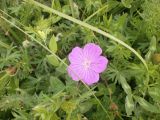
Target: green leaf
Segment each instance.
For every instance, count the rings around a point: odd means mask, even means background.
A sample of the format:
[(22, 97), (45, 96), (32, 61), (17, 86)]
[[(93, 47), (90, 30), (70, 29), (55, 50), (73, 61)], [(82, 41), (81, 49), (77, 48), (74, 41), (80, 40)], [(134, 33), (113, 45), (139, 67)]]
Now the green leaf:
[(155, 36), (153, 36), (151, 40), (148, 53), (145, 55), (146, 60), (149, 61), (155, 52), (156, 52), (157, 48), (157, 41)]
[(47, 57), (48, 62), (54, 66), (58, 66), (59, 65), (59, 61), (58, 60), (55, 56), (51, 55), (47, 55), (46, 57)]
[(66, 14), (71, 14), (70, 6), (68, 5), (64, 5), (62, 9), (62, 12)]
[(12, 112), (12, 116), (13, 115), (15, 120), (27, 120), (32, 119), (31, 115), (28, 113), (22, 110), (15, 110)]
[(52, 52), (56, 53), (57, 49), (57, 46), (56, 37), (53, 35), (50, 40), (49, 44), (49, 48)]
[(76, 101), (72, 101), (74, 100), (70, 101), (65, 101), (61, 106), (61, 107), (66, 113), (70, 113), (77, 108), (77, 104)]
[(143, 98), (136, 96), (135, 97), (136, 101), (140, 104), (140, 106), (146, 110), (151, 112), (154, 113), (160, 113), (160, 108), (157, 107), (153, 105), (147, 101)]
[(130, 8), (131, 8), (131, 2), (132, 4), (133, 0), (121, 0), (122, 3), (125, 7)]
[(134, 104), (133, 99), (131, 95), (127, 95), (125, 101), (125, 106), (126, 112), (128, 116), (132, 115), (132, 111), (134, 110)]
[(115, 84), (109, 84), (107, 88), (103, 83), (100, 83), (96, 86), (98, 87), (98, 91), (96, 92), (96, 96), (100, 96), (106, 94), (106, 95), (110, 95), (111, 94), (112, 95), (115, 91), (116, 87)]
[(59, 0), (52, 0), (52, 4), (51, 7), (58, 10), (61, 10), (61, 5)]
[[(63, 62), (60, 62), (59, 66), (56, 68), (56, 71), (60, 72), (62, 74), (66, 73), (66, 70), (67, 68), (66, 68), (66, 65), (63, 64), (65, 63), (66, 59), (63, 59)], [(63, 63), (64, 62), (64, 63)]]
[(88, 100), (86, 99), (90, 99), (93, 94), (95, 94), (95, 91), (89, 90), (91, 91), (88, 91), (82, 94), (77, 101), (78, 103)]
[(132, 93), (130, 85), (128, 84), (125, 78), (126, 77), (124, 77), (121, 75), (120, 74), (119, 80), (122, 86), (122, 87), (126, 94), (132, 95), (130, 94)]
[[(44, 105), (37, 105), (37, 106), (33, 108), (34, 114), (35, 119), (37, 116), (42, 120), (54, 120), (52, 119), (56, 120), (59, 120), (59, 118), (56, 114), (56, 113), (53, 112), (48, 110), (48, 108), (43, 106)], [(51, 113), (53, 114), (50, 114)]]
[(46, 39), (46, 34), (42, 31), (38, 30), (40, 31), (37, 31), (38, 34), (41, 39), (44, 40)]
[(52, 119), (56, 120), (60, 120), (60, 118), (56, 115), (58, 114), (54, 113), (49, 116), (51, 116), (50, 119), (51, 119), (54, 120)]
[(0, 74), (0, 91), (4, 89), (5, 89), (6, 85), (9, 83), (10, 79), (10, 77), (8, 73), (4, 72), (3, 72), (1, 73)]
[(50, 77), (50, 90), (56, 92), (58, 92), (64, 89), (65, 89), (65, 87), (61, 80), (60, 80), (56, 77), (52, 77), (54, 76)]
[(160, 92), (159, 94), (160, 88), (158, 87), (150, 87), (148, 90), (149, 94), (154, 100), (159, 102), (160, 100)]
[(83, 102), (82, 104), (81, 102), (79, 106), (81, 113), (85, 113), (90, 110), (93, 105), (92, 102)]

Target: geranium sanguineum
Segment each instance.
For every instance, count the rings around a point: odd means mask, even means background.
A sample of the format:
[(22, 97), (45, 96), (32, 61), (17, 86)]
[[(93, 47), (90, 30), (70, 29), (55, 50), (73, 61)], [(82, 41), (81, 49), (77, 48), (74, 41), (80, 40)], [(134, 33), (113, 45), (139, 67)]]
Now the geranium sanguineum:
[(108, 63), (108, 59), (106, 57), (102, 56), (101, 57), (102, 51), (102, 50), (99, 45), (97, 45), (93, 43), (89, 43), (85, 45), (84, 48), (77, 47), (73, 48), (70, 54), (69, 55), (69, 59), (70, 63), (71, 63), (67, 69), (69, 74), (72, 78), (73, 80), (77, 81), (82, 80), (85, 84), (90, 85), (91, 85), (98, 82), (99, 80), (99, 73), (103, 72), (106, 68)]

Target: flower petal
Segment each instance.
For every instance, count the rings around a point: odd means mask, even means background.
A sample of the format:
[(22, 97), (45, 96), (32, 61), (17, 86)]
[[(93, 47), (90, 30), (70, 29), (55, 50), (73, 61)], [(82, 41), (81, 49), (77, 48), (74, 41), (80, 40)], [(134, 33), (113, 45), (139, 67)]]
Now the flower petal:
[(106, 68), (108, 63), (108, 59), (102, 56), (98, 57), (100, 58), (96, 58), (98, 59), (91, 64), (91, 69), (98, 73), (99, 73), (103, 72)]
[(82, 48), (76, 47), (73, 49), (72, 50), (68, 57), (70, 62), (74, 64), (79, 63), (81, 63), (83, 57), (83, 53)]
[(88, 44), (84, 46), (83, 53), (84, 53), (84, 57), (88, 58), (92, 61), (94, 61), (97, 57), (98, 56), (102, 53), (102, 49), (97, 45), (93, 43), (88, 43)]
[(85, 73), (82, 67), (83, 66), (81, 66), (77, 64), (72, 64), (68, 66), (67, 70), (70, 77), (72, 77), (73, 80), (77, 81), (82, 79), (83, 78), (84, 78)]
[(99, 80), (99, 74), (93, 71), (93, 70), (89, 70), (85, 72), (85, 75), (83, 81), (85, 83), (88, 85), (91, 85), (98, 82)]

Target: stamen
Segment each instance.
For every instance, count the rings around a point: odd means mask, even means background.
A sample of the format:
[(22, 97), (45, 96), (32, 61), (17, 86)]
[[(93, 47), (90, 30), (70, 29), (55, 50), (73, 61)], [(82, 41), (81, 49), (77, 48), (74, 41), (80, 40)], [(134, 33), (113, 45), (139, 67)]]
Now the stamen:
[(85, 59), (83, 63), (83, 65), (86, 71), (90, 66), (91, 62), (91, 61), (87, 59)]

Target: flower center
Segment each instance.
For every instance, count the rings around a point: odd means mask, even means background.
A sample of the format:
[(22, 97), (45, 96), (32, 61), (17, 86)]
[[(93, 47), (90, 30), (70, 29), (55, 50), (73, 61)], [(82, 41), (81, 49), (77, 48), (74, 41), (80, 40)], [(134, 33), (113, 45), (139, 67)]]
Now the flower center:
[(85, 69), (86, 70), (90, 67), (91, 61), (87, 59), (85, 59), (83, 63), (83, 66)]

